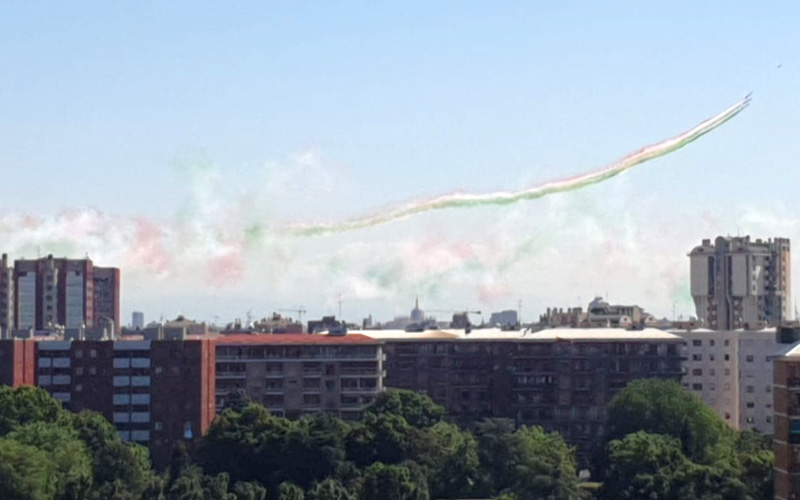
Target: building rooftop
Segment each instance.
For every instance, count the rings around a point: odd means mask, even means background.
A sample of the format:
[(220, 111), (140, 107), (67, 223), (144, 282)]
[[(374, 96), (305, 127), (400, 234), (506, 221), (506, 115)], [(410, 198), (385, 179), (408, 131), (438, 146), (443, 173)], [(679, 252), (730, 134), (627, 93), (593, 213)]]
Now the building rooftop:
[(292, 345), (304, 345), (327, 344), (335, 345), (344, 344), (377, 344), (376, 340), (362, 334), (354, 333), (349, 333), (346, 335), (339, 336), (322, 334), (212, 334), (201, 337), (211, 339), (218, 344), (249, 344)]
[(511, 340), (553, 342), (561, 340), (568, 341), (607, 341), (611, 340), (642, 341), (662, 340), (667, 341), (683, 341), (679, 336), (652, 328), (647, 328), (640, 330), (630, 330), (619, 328), (559, 328), (547, 329), (535, 332), (519, 331), (504, 331), (497, 328), (475, 329), (468, 333), (461, 329), (428, 330), (420, 332), (408, 332), (401, 330), (371, 330), (357, 332), (377, 340), (408, 341), (433, 340), (481, 340), (490, 341), (494, 340), (511, 341)]

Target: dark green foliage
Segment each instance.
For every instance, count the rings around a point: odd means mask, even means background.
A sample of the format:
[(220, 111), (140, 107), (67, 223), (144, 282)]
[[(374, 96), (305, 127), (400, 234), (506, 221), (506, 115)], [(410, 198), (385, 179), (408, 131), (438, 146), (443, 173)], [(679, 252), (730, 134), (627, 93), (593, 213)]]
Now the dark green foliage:
[(5, 498), (23, 500), (41, 500), (53, 498), (53, 490), (48, 481), (48, 475), (47, 456), (45, 452), (35, 447), (26, 445), (9, 439), (0, 438), (0, 498)]
[(44, 453), (48, 472), (48, 486), (54, 493), (56, 498), (64, 500), (79, 500), (85, 498), (92, 487), (93, 479), (91, 460), (86, 446), (78, 437), (76, 432), (71, 428), (51, 423), (36, 422), (23, 425), (18, 427), (8, 434), (5, 438), (36, 448)]
[(376, 415), (385, 414), (391, 414), (401, 416), (411, 427), (422, 428), (429, 427), (441, 421), (444, 415), (444, 410), (441, 406), (436, 404), (428, 397), (415, 391), (400, 389), (390, 389), (380, 394), (372, 405), (367, 409), (368, 413)]
[(289, 482), (285, 482), (280, 484), (279, 489), (278, 487), (279, 500), (304, 500), (304, 493), (302, 489), (296, 485)]
[(0, 436), (4, 436), (17, 426), (32, 422), (53, 423), (65, 415), (60, 404), (45, 391), (41, 389), (28, 386), (13, 388), (6, 386), (0, 386)]
[(360, 500), (429, 500), (428, 491), (419, 484), (414, 482), (409, 468), (403, 465), (386, 465), (380, 462), (376, 462), (367, 468), (364, 473), (364, 479)]
[(244, 482), (240, 481), (235, 483), (233, 491), (237, 500), (266, 500), (267, 496), (267, 489), (261, 485), (255, 482)]
[(229, 393), (225, 398), (225, 402), (223, 410), (229, 409), (235, 412), (242, 412), (252, 401), (247, 395), (246, 391), (241, 388), (236, 388)]
[(632, 383), (612, 400), (609, 409), (609, 441), (603, 463), (605, 479), (600, 495), (610, 500), (643, 499), (764, 500), (772, 498), (772, 466), (774, 459), (769, 440), (751, 433), (741, 433), (731, 430), (707, 406), (694, 396), (685, 392), (677, 383), (657, 380), (641, 380)]
[(686, 456), (699, 463), (711, 463), (733, 439), (733, 433), (702, 400), (686, 391), (676, 382), (657, 379), (643, 379), (632, 382), (612, 400), (608, 407), (607, 428), (607, 441), (624, 438), (628, 434), (641, 431), (675, 437), (680, 440), (683, 451)]
[(306, 500), (356, 500), (355, 496), (337, 480), (329, 478), (317, 484), (312, 488), (306, 492)]

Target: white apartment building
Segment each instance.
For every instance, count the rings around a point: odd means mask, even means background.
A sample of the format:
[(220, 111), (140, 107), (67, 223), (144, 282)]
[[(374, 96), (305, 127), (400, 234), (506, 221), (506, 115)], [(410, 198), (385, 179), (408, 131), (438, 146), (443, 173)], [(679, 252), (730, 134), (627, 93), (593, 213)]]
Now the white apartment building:
[(772, 357), (779, 349), (775, 329), (726, 331), (720, 330), (697, 329), (670, 331), (686, 340), (683, 385), (686, 389), (699, 396), (730, 426), (739, 430), (751, 430), (766, 434), (773, 434)]

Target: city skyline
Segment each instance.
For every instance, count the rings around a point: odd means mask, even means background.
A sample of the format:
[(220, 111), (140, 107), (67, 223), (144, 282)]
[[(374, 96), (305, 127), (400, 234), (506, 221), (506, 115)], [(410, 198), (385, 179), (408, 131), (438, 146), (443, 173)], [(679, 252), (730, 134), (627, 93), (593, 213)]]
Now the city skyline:
[[(279, 308), (306, 307), (308, 318), (337, 313), (340, 293), (346, 320), (406, 314), (416, 294), (428, 308), (504, 310), (523, 302), (523, 319), (534, 319), (549, 306), (584, 306), (596, 294), (614, 302), (639, 304), (656, 316), (694, 315), (686, 253), (704, 238), (737, 234), (795, 239), (800, 235), (800, 209), (791, 206), (796, 175), (789, 162), (799, 153), (789, 131), (800, 106), (795, 90), (800, 71), (793, 48), (800, 41), (790, 21), (800, 7), (790, 2), (734, 10), (724, 3), (648, 6), (624, 3), (537, 6), (520, 3), (503, 5), (301, 6), (246, 4), (223, 8), (210, 6), (94, 5), (79, 2), (64, 6), (0, 6), (1, 103), (6, 119), (0, 128), (0, 237), (12, 258), (51, 254), (122, 268), (122, 319), (143, 310), (149, 320), (181, 314), (203, 320), (266, 315)], [(410, 199), (450, 192), (513, 191), (611, 163), (629, 151), (678, 132), (721, 109), (751, 90), (754, 100), (746, 114), (682, 151), (600, 185), (518, 205), (431, 214), (379, 228), (316, 238), (286, 237), (258, 229), (271, 224), (338, 221)], [(165, 231), (170, 245), (159, 246)]]

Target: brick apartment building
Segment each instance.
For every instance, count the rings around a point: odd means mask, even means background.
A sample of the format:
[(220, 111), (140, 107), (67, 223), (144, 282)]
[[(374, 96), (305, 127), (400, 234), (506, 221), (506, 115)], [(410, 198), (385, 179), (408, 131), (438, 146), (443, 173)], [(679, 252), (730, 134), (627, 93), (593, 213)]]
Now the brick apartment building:
[(350, 334), (345, 336), (289, 334), (259, 335), (235, 334), (219, 337), (216, 343), (216, 368), (217, 372), (216, 395), (217, 408), (222, 409), (228, 394), (237, 389), (244, 389), (250, 399), (267, 407), (271, 413), (292, 418), (311, 413), (326, 412), (343, 419), (354, 420), (361, 418), (363, 409), (371, 403), (382, 389), (382, 349), (378, 342), (364, 335)]
[(180, 341), (162, 340), (83, 341), (41, 340), (0, 340), (0, 383), (15, 386), (26, 384), (36, 385), (48, 391), (69, 410), (77, 412), (86, 409), (98, 412), (115, 425), (123, 439), (149, 446), (155, 465), (165, 466), (174, 444), (179, 440), (191, 443), (206, 432), (215, 414), (214, 404), (215, 370), (213, 341), (192, 339)]
[(231, 389), (242, 387), (250, 398), (267, 406), (273, 414), (293, 417), (323, 411), (345, 419), (357, 419), (382, 389), (382, 351), (378, 342), (361, 335), (336, 336), (283, 334), (279, 335), (234, 335), (199, 339), (180, 336), (172, 340), (145, 340), (139, 337), (122, 340), (78, 340), (28, 339), (0, 340), (0, 385), (36, 385), (48, 391), (68, 409), (76, 412), (86, 409), (97, 411), (114, 424), (123, 439), (149, 446), (156, 467), (166, 466), (175, 442), (184, 441), (191, 445), (208, 430), (218, 408), (222, 408)]
[(112, 325), (115, 332), (120, 332), (120, 294), (121, 281), (119, 268), (96, 267), (90, 259), (77, 259), (55, 258), (51, 255), (39, 259), (17, 260), (10, 264), (7, 255), (0, 256), (0, 327), (4, 330), (51, 329), (57, 325), (70, 329), (83, 327), (92, 328)]
[(428, 394), (456, 420), (474, 420), (486, 417), (512, 418), (519, 424), (540, 425), (549, 430), (557, 431), (570, 443), (578, 447), (578, 456), (584, 464), (589, 460), (604, 430), (606, 406), (612, 397), (634, 379), (656, 377), (681, 381), (683, 340), (679, 337), (656, 329), (634, 330), (612, 329), (550, 329), (535, 333), (507, 332), (491, 329), (465, 334), (463, 330), (414, 332), (394, 331), (366, 331), (362, 333), (384, 342), (386, 379), (384, 386), (416, 390)]

